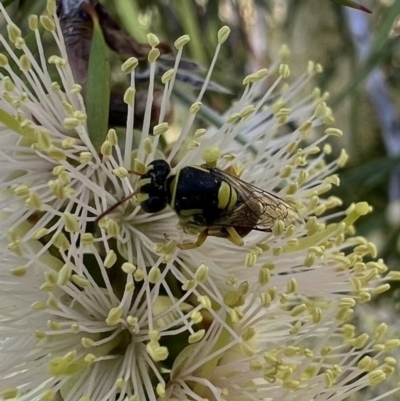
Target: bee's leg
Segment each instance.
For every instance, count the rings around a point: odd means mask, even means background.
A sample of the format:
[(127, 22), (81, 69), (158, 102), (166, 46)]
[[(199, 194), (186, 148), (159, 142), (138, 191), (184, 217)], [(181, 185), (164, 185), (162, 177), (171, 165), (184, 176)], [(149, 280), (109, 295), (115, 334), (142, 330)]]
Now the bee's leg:
[(237, 232), (235, 228), (233, 227), (227, 227), (226, 229), (229, 235), (228, 238), (232, 243), (239, 246), (243, 246), (244, 242), (243, 240)]
[(204, 243), (208, 236), (208, 229), (206, 229), (200, 232), (196, 241), (197, 242), (189, 243), (177, 244), (178, 247), (183, 250), (187, 250), (194, 249), (199, 247)]

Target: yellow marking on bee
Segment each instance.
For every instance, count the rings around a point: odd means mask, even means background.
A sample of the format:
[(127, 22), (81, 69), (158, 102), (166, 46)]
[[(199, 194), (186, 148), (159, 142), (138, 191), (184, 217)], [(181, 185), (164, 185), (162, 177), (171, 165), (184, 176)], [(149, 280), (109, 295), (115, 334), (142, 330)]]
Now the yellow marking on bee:
[(238, 198), (237, 193), (237, 191), (231, 186), (230, 185), (231, 191), (231, 197), (228, 206), (228, 210), (233, 210), (237, 203)]
[(181, 210), (179, 213), (179, 215), (182, 215), (184, 217), (189, 217), (198, 214), (203, 214), (203, 209), (189, 209), (185, 210)]
[(218, 192), (218, 208), (222, 210), (231, 210), (236, 206), (238, 197), (237, 194), (236, 190), (229, 184), (227, 182), (223, 181), (220, 186)]
[(218, 208), (224, 210), (229, 205), (231, 197), (231, 188), (229, 184), (223, 181), (220, 186), (218, 192)]
[(237, 232), (235, 228), (233, 227), (227, 227), (226, 229), (229, 235), (228, 239), (234, 244), (239, 246), (243, 246), (244, 242), (243, 240)]

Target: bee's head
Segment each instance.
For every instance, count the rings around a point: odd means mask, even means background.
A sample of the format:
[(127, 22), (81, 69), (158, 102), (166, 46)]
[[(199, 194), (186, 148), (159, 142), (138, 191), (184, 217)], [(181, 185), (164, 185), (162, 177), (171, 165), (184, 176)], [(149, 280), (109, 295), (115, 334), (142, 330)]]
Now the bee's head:
[(155, 160), (148, 165), (148, 172), (141, 177), (138, 184), (141, 194), (146, 195), (147, 199), (140, 202), (141, 208), (148, 213), (156, 213), (162, 210), (167, 206), (168, 202), (167, 179), (171, 171), (170, 165), (165, 160)]

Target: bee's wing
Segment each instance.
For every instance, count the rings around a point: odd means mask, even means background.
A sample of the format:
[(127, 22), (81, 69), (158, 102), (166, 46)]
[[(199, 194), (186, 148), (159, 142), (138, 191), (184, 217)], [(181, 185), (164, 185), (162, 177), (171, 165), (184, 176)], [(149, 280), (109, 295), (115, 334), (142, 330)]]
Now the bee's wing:
[(211, 168), (210, 173), (216, 176), (219, 180), (227, 182), (237, 191), (239, 200), (236, 206), (230, 211), (225, 211), (213, 222), (213, 226), (220, 227), (241, 227), (266, 232), (270, 232), (274, 225), (275, 221), (280, 220), (288, 224), (300, 219), (297, 211), (289, 204), (278, 196), (263, 190), (236, 177), (234, 177), (216, 168)]

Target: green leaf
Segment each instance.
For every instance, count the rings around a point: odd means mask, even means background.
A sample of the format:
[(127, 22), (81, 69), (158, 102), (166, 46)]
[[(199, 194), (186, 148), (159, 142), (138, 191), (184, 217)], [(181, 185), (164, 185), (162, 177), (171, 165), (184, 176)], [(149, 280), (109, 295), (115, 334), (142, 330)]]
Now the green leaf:
[(352, 8), (363, 11), (368, 13), (372, 13), (372, 11), (360, 4), (351, 0), (330, 0), (332, 1), (338, 4), (339, 4)]
[(94, 29), (93, 34), (90, 57), (89, 61), (86, 97), (87, 123), (89, 136), (93, 145), (98, 152), (106, 138), (108, 130), (108, 121), (110, 98), (110, 72), (109, 51), (104, 39), (100, 25), (96, 16), (92, 15)]

